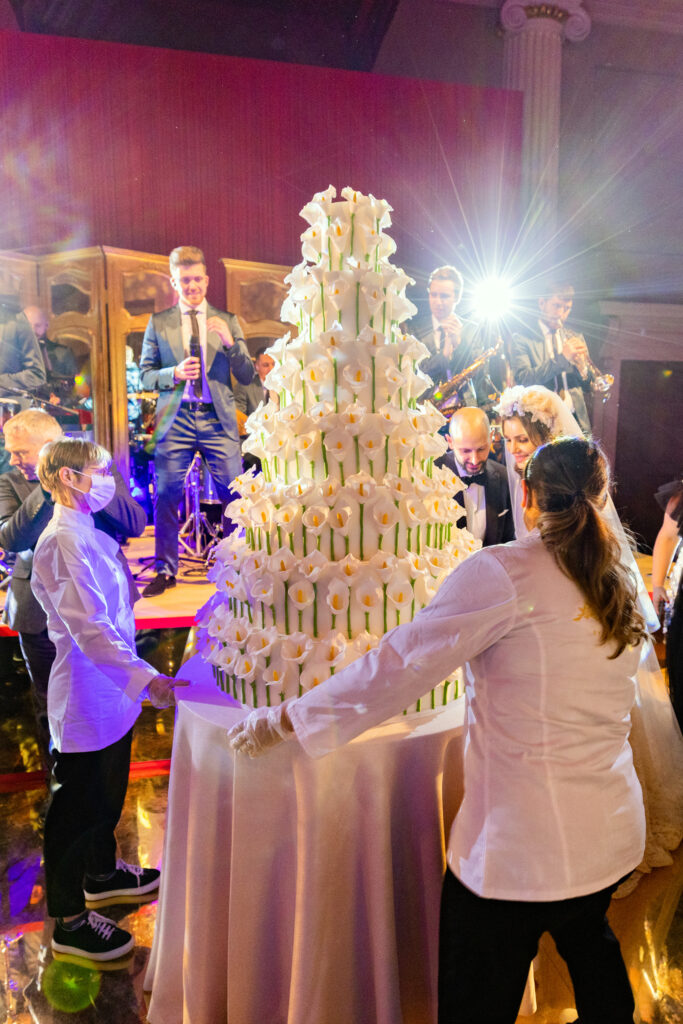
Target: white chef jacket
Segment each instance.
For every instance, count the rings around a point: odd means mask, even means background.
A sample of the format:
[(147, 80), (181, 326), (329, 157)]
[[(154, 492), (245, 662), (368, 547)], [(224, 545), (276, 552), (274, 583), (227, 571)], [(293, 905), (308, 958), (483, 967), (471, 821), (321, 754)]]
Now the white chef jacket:
[(123, 737), (139, 716), (143, 690), (158, 673), (135, 653), (135, 628), (127, 581), (117, 556), (118, 543), (94, 526), (92, 515), (57, 504), (51, 520), (38, 540), (33, 558), (32, 587), (47, 616), (48, 633), (56, 648), (56, 656), (51, 670), (48, 689), (48, 719), (53, 743), (59, 752), (82, 752), (102, 749)]
[(455, 570), (413, 622), (388, 632), (378, 647), (290, 705), (289, 712), (298, 739), (311, 756), (320, 756), (407, 706), (466, 662), (467, 732), (464, 765), (464, 798), (450, 832), (447, 859), (452, 872), (474, 893), (488, 898), (533, 901), (566, 899), (598, 891), (636, 868), (644, 850), (645, 824), (642, 796), (628, 740), (639, 650), (626, 650), (619, 658), (609, 661), (610, 646), (599, 646), (599, 623), (587, 616), (582, 593), (559, 569), (535, 530), (523, 540), (478, 550)]

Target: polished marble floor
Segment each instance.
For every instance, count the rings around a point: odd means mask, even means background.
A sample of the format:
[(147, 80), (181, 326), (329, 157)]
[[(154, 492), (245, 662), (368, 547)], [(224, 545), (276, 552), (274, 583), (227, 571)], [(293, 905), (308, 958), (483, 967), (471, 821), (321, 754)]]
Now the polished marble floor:
[[(125, 969), (102, 972), (54, 960), (50, 952), (50, 926), (45, 919), (41, 848), (42, 819), (47, 793), (35, 771), (39, 767), (26, 679), (14, 640), (1, 640), (0, 663), (4, 669), (0, 686), (0, 869), (0, 1022), (20, 1024), (139, 1024), (146, 1021), (143, 981), (154, 929), (156, 902), (133, 909), (123, 906), (105, 911), (135, 934), (137, 945)], [(638, 1005), (637, 1020), (654, 1024), (683, 1024), (683, 847), (670, 867), (658, 869), (642, 881), (633, 894), (612, 904), (611, 922), (621, 942)], [(166, 760), (170, 755), (173, 725), (172, 711), (157, 712), (146, 707), (136, 729), (133, 757), (138, 766), (133, 772), (118, 837), (123, 858), (149, 865), (160, 864), (168, 782)], [(563, 966), (548, 940), (544, 948), (543, 969), (537, 978), (539, 1010), (531, 1017), (519, 1017), (519, 1024), (555, 1024), (574, 1019), (571, 989)], [(163, 630), (141, 636), (147, 657), (166, 670), (180, 662), (188, 630)], [(369, 1021), (322, 1021), (315, 1024), (374, 1024)], [(475, 1024), (486, 1024), (486, 1004), (483, 996), (481, 1018)], [(25, 779), (32, 780), (33, 788), (19, 788)], [(267, 1020), (245, 1024), (272, 1024)]]

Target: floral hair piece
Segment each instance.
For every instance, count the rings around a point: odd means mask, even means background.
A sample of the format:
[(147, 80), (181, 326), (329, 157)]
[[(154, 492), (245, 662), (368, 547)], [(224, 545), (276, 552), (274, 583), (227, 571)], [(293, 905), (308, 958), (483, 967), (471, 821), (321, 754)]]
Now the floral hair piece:
[(543, 387), (526, 387), (519, 385), (505, 390), (502, 394), (499, 402), (495, 407), (495, 411), (500, 415), (501, 419), (526, 416), (545, 425), (553, 433), (557, 417), (557, 404), (558, 398), (554, 393)]

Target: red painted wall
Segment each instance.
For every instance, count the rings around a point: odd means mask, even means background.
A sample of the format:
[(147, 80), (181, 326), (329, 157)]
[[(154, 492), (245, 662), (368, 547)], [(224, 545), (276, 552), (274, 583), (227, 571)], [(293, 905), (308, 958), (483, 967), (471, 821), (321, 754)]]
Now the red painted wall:
[(188, 241), (204, 248), (213, 277), (212, 299), (220, 302), (223, 283), (217, 259), (228, 257), (289, 264), (300, 260), (299, 236), (304, 226), (297, 213), (313, 193), (332, 183), (383, 196), (393, 205), (398, 264), (418, 272), (469, 253), (469, 259), (487, 258), (514, 233), (517, 223), (522, 104), (520, 94), (453, 84), (0, 31), (0, 151), (0, 249), (102, 244), (161, 253)]

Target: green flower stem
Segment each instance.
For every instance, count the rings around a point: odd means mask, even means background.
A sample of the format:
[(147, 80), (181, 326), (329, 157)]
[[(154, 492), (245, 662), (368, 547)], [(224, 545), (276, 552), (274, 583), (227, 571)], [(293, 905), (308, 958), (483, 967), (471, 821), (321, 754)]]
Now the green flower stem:
[(370, 615), (369, 617), (369, 612), (365, 611), (365, 622), (366, 630), (369, 634), (370, 630), (370, 625), (369, 621)]
[[(318, 609), (318, 600), (317, 585), (315, 582), (313, 585), (314, 594), (313, 609), (313, 636), (317, 638), (318, 634), (318, 615), (317, 617)], [(334, 629), (334, 622), (333, 627)]]
[(336, 614), (333, 613), (331, 617), (331, 628), (332, 632), (334, 632), (336, 628)]
[[(307, 530), (302, 521), (302, 540), (303, 558), (307, 557)], [(306, 508), (305, 505), (302, 510), (302, 515), (305, 514)]]
[(400, 608), (396, 608), (396, 626), (400, 625)]
[(264, 629), (266, 628), (265, 623), (265, 604), (261, 602), (261, 616), (262, 628)]
[(412, 551), (411, 543), (412, 541), (412, 527), (407, 527), (407, 547), (408, 551)]
[(298, 609), (298, 631), (300, 632), (302, 631), (303, 623), (303, 611), (302, 609)]
[(360, 501), (360, 536), (359, 540), (360, 546), (360, 559), (364, 561), (364, 502)]
[(421, 529), (419, 523), (416, 529), (416, 550), (419, 555), (421, 548)]
[(400, 477), (402, 472), (402, 469), (403, 459), (399, 459), (398, 461), (397, 472), (397, 476)]
[(371, 410), (374, 415), (375, 412), (375, 402), (376, 394), (375, 396), (376, 384), (376, 360), (374, 356), (371, 357), (372, 381), (372, 399)]
[(278, 474), (278, 460), (277, 456), (273, 456), (274, 468), (274, 472), (276, 478)]
[(288, 635), (290, 634), (289, 620), (289, 606), (288, 589), (289, 589), (287, 581), (284, 581), (285, 599), (284, 603), (285, 617), (285, 634)]
[(320, 285), (321, 301), (321, 306), (323, 326), (323, 331), (327, 330), (326, 329), (326, 321), (325, 304), (324, 287), (322, 281)]
[(435, 689), (431, 689), (430, 697), (431, 709), (434, 710), (436, 706), (436, 694)]
[(385, 438), (385, 458), (384, 469), (385, 475), (388, 471), (389, 453), (389, 442), (388, 438)]
[(387, 584), (383, 584), (383, 631), (385, 634), (388, 632), (387, 617)]
[(338, 377), (337, 360), (335, 355), (332, 360), (333, 364), (334, 384), (334, 391), (335, 413), (338, 413)]
[(351, 603), (349, 598), (349, 602), (347, 606), (347, 635), (348, 639), (352, 639), (351, 611)]
[(383, 537), (383, 533), (380, 532), (378, 535), (378, 550), (382, 550)]
[(329, 478), (329, 470), (326, 451), (324, 442), (325, 440), (325, 432), (321, 432), (321, 445), (325, 478)]
[(253, 699), (253, 705), (255, 709), (258, 705), (256, 687), (256, 682), (255, 680), (251, 682), (252, 693)]
[(242, 678), (241, 683), (242, 703), (246, 705), (246, 686), (244, 678), (243, 680)]
[(360, 329), (359, 322), (359, 309), (360, 287), (360, 282), (357, 282), (356, 287), (356, 333), (358, 333)]
[(285, 485), (288, 485), (289, 481), (288, 476), (288, 460), (284, 459), (286, 460), (283, 460), (284, 464), (284, 481)]
[(419, 712), (421, 711), (421, 699), (418, 699), (418, 700), (416, 704), (416, 711)]
[(447, 703), (448, 697), (447, 697), (449, 682), (448, 678), (443, 685), (443, 693), (442, 704), (445, 706)]
[(251, 606), (248, 602), (246, 606), (247, 608), (247, 612), (248, 618), (250, 623), (253, 624), (253, 622), (252, 611)]
[(276, 528), (277, 532), (278, 543), (278, 547), (282, 547), (282, 541), (281, 526), (278, 524)]
[(350, 540), (348, 534), (344, 536), (345, 546), (345, 554), (349, 556), (350, 550)]
[(272, 552), (271, 547), (270, 534), (267, 530), (265, 534), (266, 538), (266, 544), (267, 554), (270, 556)]
[(330, 529), (330, 560), (333, 561), (335, 560), (334, 551), (334, 531)]
[(431, 524), (428, 523), (426, 527), (426, 546), (430, 546), (431, 542), (431, 528), (432, 530)]
[(289, 532), (289, 543), (290, 549), (293, 554), (295, 554), (294, 545), (294, 536), (293, 532)]
[[(311, 476), (314, 480), (316, 475), (315, 470), (315, 461), (313, 460), (309, 462), (311, 472)], [(298, 467), (297, 465), (297, 473), (299, 472)]]
[(297, 479), (301, 475), (300, 471), (299, 458), (299, 454), (297, 450), (295, 453), (295, 462)]
[(354, 239), (355, 225), (355, 212), (351, 214), (350, 221), (351, 221), (350, 240), (350, 251), (349, 255), (353, 256)]
[(398, 555), (399, 531), (399, 523), (397, 522), (395, 526), (395, 534), (394, 555)]

